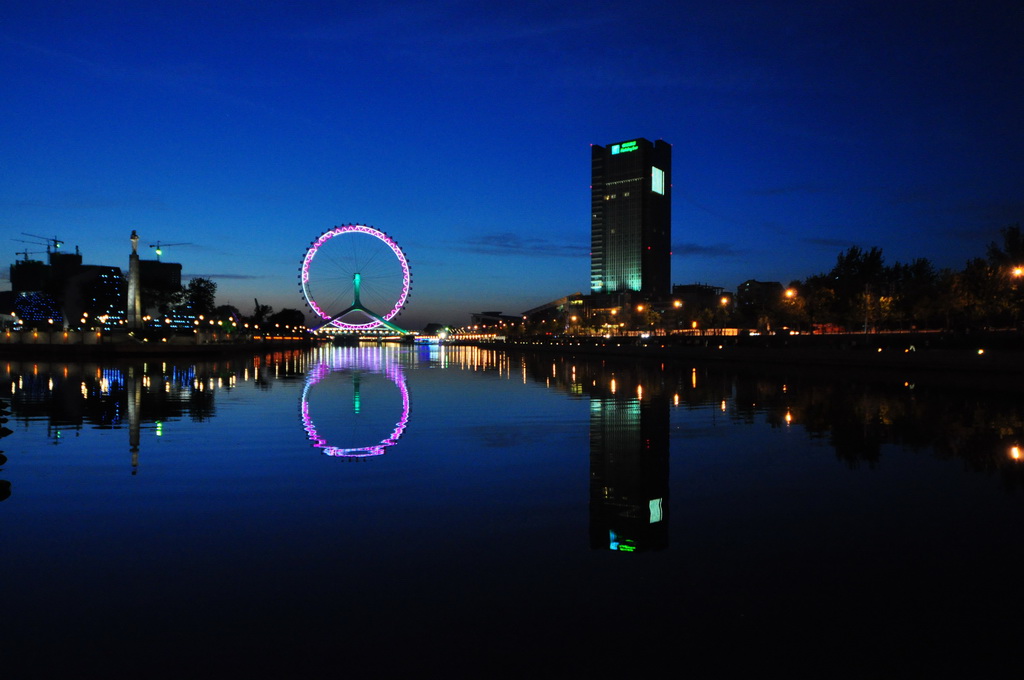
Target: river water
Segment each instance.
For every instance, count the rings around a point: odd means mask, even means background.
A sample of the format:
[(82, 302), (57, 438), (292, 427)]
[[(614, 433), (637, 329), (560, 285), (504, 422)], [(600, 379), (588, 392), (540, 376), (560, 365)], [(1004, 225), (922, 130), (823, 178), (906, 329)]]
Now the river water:
[(361, 348), (285, 352), (191, 364), (155, 361), (104, 365), (11, 361), (0, 363), (0, 397), (12, 413), (0, 448), (7, 460), (0, 470), (0, 669), (135, 669), (142, 678), (187, 668), (192, 677), (243, 671), (251, 676), (434, 669), (428, 675), (477, 675), (517, 664), (610, 674), (667, 669), (709, 678), (748, 665), (833, 677), (870, 675), (877, 669), (994, 668), (1020, 642), (1024, 556), (1024, 421), (1019, 393), (922, 386), (898, 376), (871, 384), (854, 378), (701, 365), (502, 353), (479, 348)]

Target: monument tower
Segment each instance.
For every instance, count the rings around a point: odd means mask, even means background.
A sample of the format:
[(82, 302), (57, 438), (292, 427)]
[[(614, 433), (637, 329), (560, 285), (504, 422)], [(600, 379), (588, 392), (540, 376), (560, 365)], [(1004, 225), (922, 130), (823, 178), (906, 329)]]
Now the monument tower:
[(126, 313), (128, 330), (134, 330), (142, 328), (141, 296), (140, 289), (140, 261), (137, 251), (139, 237), (134, 229), (130, 238), (132, 245), (132, 250), (129, 263), (127, 307)]

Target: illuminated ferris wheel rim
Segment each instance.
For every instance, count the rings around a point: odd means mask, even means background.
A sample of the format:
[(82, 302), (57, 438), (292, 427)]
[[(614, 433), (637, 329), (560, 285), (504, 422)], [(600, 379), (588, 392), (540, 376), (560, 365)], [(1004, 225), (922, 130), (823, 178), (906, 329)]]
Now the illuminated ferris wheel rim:
[[(383, 455), (388, 447), (394, 446), (405, 431), (410, 415), (410, 397), (403, 370), (399, 364), (388, 362), (381, 364), (357, 362), (350, 366), (339, 366), (334, 363), (322, 361), (308, 372), (301, 398), (301, 414), (303, 425), (309, 439), (314, 447), (320, 449), (326, 455), (339, 458), (364, 458)], [(383, 375), (398, 387), (402, 402), (402, 412), (389, 436), (372, 445), (359, 447), (340, 447), (329, 444), (324, 436), (318, 432), (310, 412), (309, 401), (310, 390), (332, 373), (345, 370), (350, 368), (366, 370)]]
[(400, 312), (408, 298), (411, 288), (411, 272), (407, 258), (397, 242), (381, 230), (363, 224), (351, 224), (333, 227), (312, 242), (305, 255), (300, 272), (300, 285), (307, 305), (321, 318), (329, 321), (329, 325), (344, 330), (370, 330), (383, 325), (378, 321), (361, 324), (344, 323), (339, 319), (331, 320), (332, 316), (322, 310), (309, 291), (310, 267), (314, 257), (321, 247), (333, 238), (347, 234), (365, 234), (375, 238), (388, 246), (397, 259), (402, 271), (402, 288), (401, 293), (389, 312), (380, 317), (388, 322)]

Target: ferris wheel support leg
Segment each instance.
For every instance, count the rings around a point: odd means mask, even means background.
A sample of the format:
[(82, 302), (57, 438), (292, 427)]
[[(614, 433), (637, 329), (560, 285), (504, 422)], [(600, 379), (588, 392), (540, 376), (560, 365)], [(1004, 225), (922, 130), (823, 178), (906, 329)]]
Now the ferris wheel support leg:
[(383, 326), (397, 333), (408, 335), (412, 334), (412, 332), (404, 329), (376, 314), (370, 310), (358, 304), (353, 304), (338, 314), (335, 315), (313, 330), (316, 331), (324, 328), (353, 311), (360, 311)]
[(361, 307), (353, 304), (338, 314), (328, 319), (322, 324), (313, 330), (320, 330), (330, 325), (347, 314), (358, 309), (364, 311)]

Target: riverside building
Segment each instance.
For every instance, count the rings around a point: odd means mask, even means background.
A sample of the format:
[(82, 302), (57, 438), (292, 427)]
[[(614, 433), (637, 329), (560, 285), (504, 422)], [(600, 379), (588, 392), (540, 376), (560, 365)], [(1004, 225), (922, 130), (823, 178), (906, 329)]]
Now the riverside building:
[(644, 298), (664, 298), (671, 294), (671, 145), (661, 140), (653, 142), (639, 138), (604, 146), (592, 145), (592, 209), (591, 292), (595, 295), (626, 294), (635, 293)]

